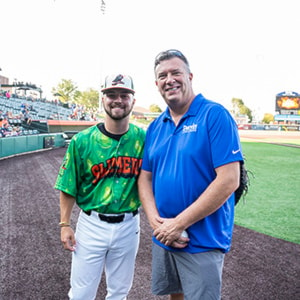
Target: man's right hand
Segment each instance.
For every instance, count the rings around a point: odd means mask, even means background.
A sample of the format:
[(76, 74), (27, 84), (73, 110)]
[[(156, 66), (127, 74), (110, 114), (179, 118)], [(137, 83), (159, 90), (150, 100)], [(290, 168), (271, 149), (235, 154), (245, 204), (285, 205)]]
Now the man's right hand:
[(75, 251), (76, 245), (75, 237), (73, 229), (70, 227), (61, 227), (61, 241), (65, 250), (74, 251)]

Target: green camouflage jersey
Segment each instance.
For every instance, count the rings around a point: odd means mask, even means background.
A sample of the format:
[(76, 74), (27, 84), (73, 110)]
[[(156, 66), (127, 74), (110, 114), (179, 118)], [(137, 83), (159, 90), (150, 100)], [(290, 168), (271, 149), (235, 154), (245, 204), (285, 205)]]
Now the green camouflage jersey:
[(67, 150), (54, 187), (74, 197), (79, 207), (83, 210), (94, 210), (100, 213), (114, 214), (118, 213), (134, 211), (141, 205), (139, 200), (136, 181), (139, 174), (142, 162), (145, 134), (144, 130), (130, 123), (128, 132), (121, 136), (119, 141), (108, 136), (102, 133), (96, 125), (82, 131), (73, 137)]

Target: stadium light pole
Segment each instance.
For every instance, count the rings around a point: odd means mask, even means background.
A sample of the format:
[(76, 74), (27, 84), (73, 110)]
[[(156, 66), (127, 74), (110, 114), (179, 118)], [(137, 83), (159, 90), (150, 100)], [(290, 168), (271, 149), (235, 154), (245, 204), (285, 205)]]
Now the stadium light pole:
[[(106, 47), (100, 47), (103, 49), (101, 49), (102, 51), (100, 59), (100, 88), (99, 93), (98, 106), (99, 112), (102, 112), (103, 109), (101, 100), (102, 96), (101, 90), (102, 88), (102, 84), (105, 78), (103, 70), (104, 68), (104, 59), (105, 53), (104, 48)], [(105, 19), (106, 7), (106, 3), (103, 1), (105, 0), (101, 0), (101, 4), (100, 11), (101, 9), (100, 22), (100, 27), (102, 31), (102, 40), (105, 40), (105, 36), (104, 38), (105, 32)]]
[[(2, 77), (0, 74), (0, 91), (1, 91)], [(0, 66), (0, 71), (1, 73), (2, 69)]]

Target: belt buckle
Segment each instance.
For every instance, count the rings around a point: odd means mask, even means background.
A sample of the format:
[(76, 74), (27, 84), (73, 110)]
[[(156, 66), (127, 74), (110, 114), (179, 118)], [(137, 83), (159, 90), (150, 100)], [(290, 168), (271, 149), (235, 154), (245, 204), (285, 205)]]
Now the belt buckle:
[(99, 218), (103, 221), (107, 222), (108, 223), (119, 223), (123, 221), (125, 216), (124, 214), (115, 216), (109, 216), (101, 214), (98, 214)]

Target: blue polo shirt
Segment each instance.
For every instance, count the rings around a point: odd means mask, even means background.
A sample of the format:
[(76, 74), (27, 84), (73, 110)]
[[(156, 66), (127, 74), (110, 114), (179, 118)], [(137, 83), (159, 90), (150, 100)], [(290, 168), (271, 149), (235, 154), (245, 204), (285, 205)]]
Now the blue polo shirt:
[[(155, 121), (151, 123), (147, 131), (142, 169), (152, 173), (153, 189), (157, 208), (161, 217), (168, 218), (173, 218), (193, 203), (216, 177), (215, 168), (236, 161), (243, 160), (237, 127), (236, 123), (230, 114), (222, 105), (206, 99), (200, 94), (195, 97), (189, 109), (176, 127), (167, 108)], [(175, 251), (184, 251), (195, 253), (218, 249), (224, 252), (229, 251), (231, 242), (234, 218), (234, 193), (224, 205), (211, 215), (196, 223), (187, 229), (190, 239), (189, 246), (181, 250), (166, 246), (160, 243), (153, 237), (154, 242), (165, 248)]]

